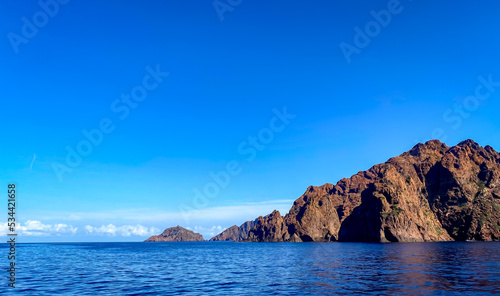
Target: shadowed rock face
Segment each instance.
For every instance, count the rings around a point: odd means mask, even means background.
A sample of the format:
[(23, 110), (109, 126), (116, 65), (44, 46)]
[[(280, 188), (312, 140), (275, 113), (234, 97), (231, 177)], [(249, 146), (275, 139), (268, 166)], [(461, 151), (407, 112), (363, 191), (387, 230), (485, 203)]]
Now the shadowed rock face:
[(348, 179), (342, 179), (336, 185), (310, 186), (303, 195), (295, 201), (288, 214), (283, 217), (276, 211), (265, 217), (259, 217), (258, 222), (249, 232), (247, 241), (273, 242), (338, 241), (401, 242), (476, 240), (498, 241), (500, 237), (500, 154), (490, 146), (482, 147), (470, 139), (450, 148), (436, 139), (423, 144), (419, 144), (409, 151), (390, 159), (386, 163), (375, 165), (367, 171), (360, 172)]
[(210, 241), (240, 241), (245, 239), (248, 237), (248, 233), (250, 229), (254, 227), (258, 220), (257, 219), (253, 221), (247, 221), (244, 223), (239, 227), (235, 225), (225, 230), (219, 234), (210, 239)]
[(186, 229), (178, 226), (165, 229), (163, 233), (159, 235), (152, 236), (144, 242), (169, 242), (192, 241), (204, 241), (202, 235)]

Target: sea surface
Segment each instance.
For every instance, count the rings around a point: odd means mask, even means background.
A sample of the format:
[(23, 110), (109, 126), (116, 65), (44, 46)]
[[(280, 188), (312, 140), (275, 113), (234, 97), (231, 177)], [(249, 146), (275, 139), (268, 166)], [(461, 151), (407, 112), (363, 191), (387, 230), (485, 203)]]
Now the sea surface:
[(373, 244), (367, 243), (243, 243), (221, 242), (181, 242), (177, 243), (78, 243), (22, 244), (17, 246), (17, 282), (15, 290), (7, 287), (7, 244), (2, 244), (0, 248), (3, 275), (0, 293), (7, 295), (263, 295), (457, 295), (491, 295), (500, 293), (500, 243), (493, 242), (413, 243)]

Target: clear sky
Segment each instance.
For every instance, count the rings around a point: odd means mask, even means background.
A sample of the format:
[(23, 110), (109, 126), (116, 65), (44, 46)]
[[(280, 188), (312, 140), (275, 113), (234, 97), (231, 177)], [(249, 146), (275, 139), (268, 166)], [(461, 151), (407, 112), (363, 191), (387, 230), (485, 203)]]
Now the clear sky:
[[(34, 1), (0, 1), (2, 107), (1, 112), (0, 187), (13, 182), (18, 186), (16, 210), (22, 241), (139, 241), (168, 227), (179, 225), (201, 232), (207, 239), (221, 230), (279, 209), (284, 214), (309, 185), (333, 183), (410, 149), (416, 143), (438, 138), (450, 146), (468, 138), (500, 150), (500, 80), (499, 3), (495, 1), (341, 1), (58, 1), (41, 1), (42, 5)], [(7, 203), (0, 210), (1, 221), (7, 221)], [(8, 231), (3, 223), (0, 235)]]

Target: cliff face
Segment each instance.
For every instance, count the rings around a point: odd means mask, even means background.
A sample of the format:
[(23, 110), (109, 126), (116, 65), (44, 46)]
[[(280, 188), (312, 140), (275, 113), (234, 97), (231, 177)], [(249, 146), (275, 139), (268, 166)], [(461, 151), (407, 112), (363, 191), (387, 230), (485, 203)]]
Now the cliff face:
[(394, 242), (445, 241), (460, 240), (500, 240), (500, 154), (490, 146), (482, 147), (469, 139), (451, 148), (436, 140), (423, 144), (419, 144), (409, 151), (382, 164), (375, 165), (367, 171), (361, 172), (348, 179), (342, 179), (335, 185), (329, 183), (319, 187), (311, 186), (294, 203), (288, 214), (283, 217), (276, 211), (265, 217), (258, 217), (258, 223), (249, 232), (248, 241), (276, 242), (287, 241), (297, 242), (308, 241), (349, 241)]
[(250, 229), (254, 227), (258, 221), (257, 219), (253, 221), (247, 221), (240, 226), (239, 227), (235, 225), (225, 230), (219, 234), (210, 239), (210, 241), (240, 241), (245, 239), (248, 237), (248, 233)]
[(186, 229), (182, 227), (178, 226), (177, 227), (173, 227), (165, 229), (164, 232), (159, 235), (152, 236), (144, 242), (169, 242), (192, 241), (204, 241), (202, 235)]

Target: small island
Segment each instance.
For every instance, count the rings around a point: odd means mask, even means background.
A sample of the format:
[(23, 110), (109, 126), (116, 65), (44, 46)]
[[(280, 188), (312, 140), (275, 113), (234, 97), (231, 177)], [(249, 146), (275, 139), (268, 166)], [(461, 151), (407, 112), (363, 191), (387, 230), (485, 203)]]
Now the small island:
[(178, 225), (178, 226), (165, 229), (160, 235), (154, 235), (149, 238), (144, 242), (171, 242), (194, 241), (204, 241), (204, 237), (200, 234), (184, 228)]

